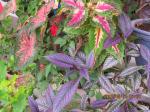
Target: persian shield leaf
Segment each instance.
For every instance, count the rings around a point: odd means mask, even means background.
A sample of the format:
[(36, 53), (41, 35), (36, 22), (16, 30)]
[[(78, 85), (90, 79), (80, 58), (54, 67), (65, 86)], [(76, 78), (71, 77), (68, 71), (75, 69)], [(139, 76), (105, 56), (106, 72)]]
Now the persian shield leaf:
[(102, 70), (105, 70), (115, 66), (118, 64), (118, 60), (114, 59), (115, 58), (111, 56), (107, 58), (104, 63), (103, 66)]
[(143, 58), (149, 63), (150, 63), (150, 51), (146, 46), (142, 45), (140, 45), (140, 52)]
[(89, 67), (87, 68), (92, 68), (94, 64), (95, 59), (94, 54), (94, 52), (92, 50), (88, 57), (86, 63), (86, 65)]
[(116, 37), (117, 38), (107, 38), (105, 42), (104, 43), (104, 47), (105, 49), (109, 47), (114, 46), (122, 41), (122, 40), (118, 34)]
[(100, 84), (105, 91), (109, 93), (114, 93), (115, 92), (113, 87), (109, 80), (104, 76), (101, 76), (99, 79)]
[(54, 64), (60, 67), (65, 68), (72, 68), (74, 64), (74, 62), (73, 58), (70, 57), (70, 56), (60, 53), (56, 53), (58, 54), (52, 54), (48, 56), (46, 56), (46, 59), (53, 63)]
[(59, 91), (56, 97), (55, 96), (55, 100), (53, 106), (53, 112), (60, 112), (62, 109), (63, 108), (69, 103), (70, 103), (71, 99), (72, 99), (74, 94), (75, 94), (76, 90), (77, 90), (80, 79), (80, 77), (78, 80), (74, 80), (67, 83), (62, 86)]
[(125, 38), (129, 37), (130, 35), (133, 31), (133, 29), (131, 25), (131, 21), (129, 17), (124, 13), (122, 13), (119, 17), (119, 26), (122, 32), (123, 33)]
[(31, 111), (32, 112), (40, 112), (36, 101), (33, 101), (35, 100), (31, 97), (29, 97), (28, 100)]
[(97, 100), (92, 103), (92, 107), (95, 108), (102, 108), (106, 106), (111, 100), (109, 99), (99, 99), (101, 100)]
[(133, 66), (129, 67), (122, 71), (118, 76), (123, 77), (125, 77), (134, 73), (134, 72), (138, 72), (136, 71), (143, 69), (143, 66)]

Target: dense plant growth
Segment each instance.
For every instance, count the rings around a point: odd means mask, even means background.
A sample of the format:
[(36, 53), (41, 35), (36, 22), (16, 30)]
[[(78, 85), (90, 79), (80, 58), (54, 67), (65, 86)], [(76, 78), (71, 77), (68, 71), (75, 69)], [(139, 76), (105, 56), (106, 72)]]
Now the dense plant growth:
[[(57, 0), (7, 0), (0, 0), (0, 83), (0, 112), (65, 112), (146, 112), (150, 112), (150, 98), (149, 94), (150, 88), (150, 60), (149, 62), (150, 52), (147, 46), (138, 43), (139, 39), (134, 34), (134, 28), (131, 19), (141, 17), (148, 17), (148, 13), (143, 8), (141, 9), (141, 5), (147, 6), (148, 1), (144, 2), (133, 0)], [(145, 60), (146, 64), (136, 64), (136, 60), (140, 57)], [(142, 15), (141, 10), (145, 11)], [(136, 13), (137, 6), (139, 8)]]

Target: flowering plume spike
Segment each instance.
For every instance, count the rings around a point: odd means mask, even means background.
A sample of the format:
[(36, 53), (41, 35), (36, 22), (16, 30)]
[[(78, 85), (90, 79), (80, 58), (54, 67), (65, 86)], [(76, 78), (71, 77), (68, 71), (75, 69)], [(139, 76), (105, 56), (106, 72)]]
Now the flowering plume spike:
[(46, 21), (47, 14), (49, 13), (51, 9), (54, 5), (54, 0), (52, 0), (47, 4), (46, 4), (39, 9), (35, 17), (31, 19), (31, 23), (33, 23), (33, 28), (35, 28), (39, 27), (40, 24)]
[(30, 35), (29, 32), (24, 30), (20, 33), (19, 48), (19, 49), (16, 54), (19, 58), (20, 56), (19, 65), (23, 65), (33, 56), (35, 49), (36, 37), (35, 33), (32, 32)]

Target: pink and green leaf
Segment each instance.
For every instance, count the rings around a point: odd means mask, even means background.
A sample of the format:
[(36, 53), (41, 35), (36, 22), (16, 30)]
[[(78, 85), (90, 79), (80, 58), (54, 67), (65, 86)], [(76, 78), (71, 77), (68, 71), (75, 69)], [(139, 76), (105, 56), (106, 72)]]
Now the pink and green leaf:
[(99, 46), (99, 44), (103, 36), (103, 33), (101, 28), (97, 28), (96, 31), (95, 44), (95, 48), (98, 48)]
[(108, 11), (114, 9), (114, 7), (108, 4), (104, 3), (98, 3), (96, 7), (96, 11), (101, 12)]
[(96, 16), (95, 18), (94, 16), (94, 21), (98, 22), (109, 35), (110, 33), (110, 27), (108, 21), (104, 18), (106, 17), (100, 16)]
[(74, 15), (73, 15), (71, 20), (68, 22), (68, 26), (72, 26), (76, 24), (80, 23), (80, 21), (84, 18), (85, 12), (85, 10), (81, 9), (76, 9)]

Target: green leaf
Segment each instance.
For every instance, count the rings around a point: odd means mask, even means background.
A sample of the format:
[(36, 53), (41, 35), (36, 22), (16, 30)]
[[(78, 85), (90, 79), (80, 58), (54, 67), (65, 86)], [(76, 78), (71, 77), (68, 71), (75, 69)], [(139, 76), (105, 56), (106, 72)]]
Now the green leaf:
[(50, 64), (46, 66), (45, 75), (46, 79), (47, 78), (49, 73), (50, 73), (51, 68), (51, 64)]
[(59, 44), (60, 46), (61, 47), (65, 45), (66, 43), (66, 39), (62, 38), (57, 38), (55, 42), (55, 44)]
[(0, 80), (4, 80), (6, 78), (7, 70), (7, 66), (5, 62), (4, 61), (0, 61)]

